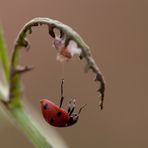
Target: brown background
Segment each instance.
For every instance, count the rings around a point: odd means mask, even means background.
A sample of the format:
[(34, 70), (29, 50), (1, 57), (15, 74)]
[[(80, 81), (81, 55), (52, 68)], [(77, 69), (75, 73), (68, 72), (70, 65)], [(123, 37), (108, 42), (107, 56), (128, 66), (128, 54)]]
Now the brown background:
[[(0, 21), (4, 31), (10, 53), (16, 36), (19, 31), (24, 24), (31, 19), (38, 16), (43, 16), (59, 20), (69, 25), (79, 32), (85, 41), (91, 48), (92, 54), (99, 66), (105, 77), (106, 81), (105, 107), (103, 111), (99, 113), (98, 104), (98, 99), (96, 91), (97, 85), (92, 81), (93, 77), (92, 73), (84, 74), (83, 69), (84, 63), (75, 58), (71, 61), (65, 64), (64, 68), (65, 88), (65, 95), (66, 97), (64, 107), (67, 108), (67, 103), (70, 98), (76, 98), (78, 107), (87, 102), (87, 106), (83, 111), (77, 124), (72, 127), (59, 129), (55, 128), (71, 148), (126, 148), (140, 148), (138, 147), (147, 148), (148, 146), (148, 95), (147, 91), (148, 75), (148, 41), (148, 2), (143, 0), (86, 0), (88, 1), (78, 0), (73, 1), (65, 0), (61, 1), (55, 0), (38, 0), (34, 1), (28, 0), (23, 1), (17, 0), (12, 1), (8, 0), (0, 0)], [(26, 74), (23, 79), (25, 84), (25, 92), (32, 107), (39, 114), (40, 120), (48, 128), (48, 126), (41, 116), (39, 102), (40, 99), (46, 97), (58, 104), (59, 91), (60, 81), (63, 76), (62, 71), (61, 64), (55, 61), (56, 52), (51, 46), (50, 38), (48, 36), (46, 27), (42, 27), (34, 29), (34, 33), (29, 38), (32, 46), (29, 53), (22, 51), (22, 64), (28, 64), (35, 65), (36, 69), (31, 72)], [(0, 147), (31, 148), (32, 144), (28, 142), (25, 136), (13, 126), (1, 115), (0, 118)]]

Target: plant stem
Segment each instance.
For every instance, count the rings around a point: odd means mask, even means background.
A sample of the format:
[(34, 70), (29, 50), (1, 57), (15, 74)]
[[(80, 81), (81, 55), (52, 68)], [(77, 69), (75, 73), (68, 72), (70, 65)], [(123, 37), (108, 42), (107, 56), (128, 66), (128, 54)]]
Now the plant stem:
[(8, 55), (6, 48), (6, 47), (3, 36), (2, 30), (0, 27), (0, 61), (2, 64), (5, 76), (7, 83), (9, 80), (9, 71), (10, 65), (9, 62), (10, 64), (9, 60)]
[(11, 115), (15, 120), (16, 124), (20, 127), (27, 136), (32, 143), (33, 143), (36, 148), (52, 148), (52, 147), (44, 136), (39, 130), (33, 122), (33, 121), (26, 113), (22, 107), (16, 107), (10, 110), (11, 114)]

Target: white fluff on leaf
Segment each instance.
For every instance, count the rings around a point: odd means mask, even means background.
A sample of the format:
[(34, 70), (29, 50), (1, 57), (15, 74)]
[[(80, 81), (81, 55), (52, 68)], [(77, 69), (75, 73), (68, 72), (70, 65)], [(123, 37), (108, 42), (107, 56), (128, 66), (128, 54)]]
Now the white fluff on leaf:
[(71, 56), (78, 55), (82, 54), (81, 53), (81, 49), (77, 47), (77, 43), (75, 41), (71, 40), (68, 45), (67, 48), (68, 50), (71, 54)]
[(80, 55), (81, 53), (81, 48), (78, 48), (77, 43), (75, 41), (71, 40), (70, 42), (69, 40), (69, 43), (67, 47), (60, 50), (60, 52), (58, 52), (57, 56), (57, 60), (61, 62), (62, 62), (71, 58), (75, 55)]

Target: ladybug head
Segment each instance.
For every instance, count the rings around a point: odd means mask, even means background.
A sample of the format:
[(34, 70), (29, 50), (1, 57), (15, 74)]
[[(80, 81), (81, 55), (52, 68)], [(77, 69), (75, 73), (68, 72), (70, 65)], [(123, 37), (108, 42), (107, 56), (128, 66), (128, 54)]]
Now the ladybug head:
[(69, 118), (67, 125), (69, 126), (74, 124), (78, 121), (79, 117), (79, 114), (75, 113), (73, 113)]
[(69, 126), (74, 124), (78, 121), (80, 113), (82, 110), (86, 105), (86, 104), (80, 108), (78, 113), (73, 113), (73, 112), (72, 110), (69, 114), (69, 119), (67, 125)]

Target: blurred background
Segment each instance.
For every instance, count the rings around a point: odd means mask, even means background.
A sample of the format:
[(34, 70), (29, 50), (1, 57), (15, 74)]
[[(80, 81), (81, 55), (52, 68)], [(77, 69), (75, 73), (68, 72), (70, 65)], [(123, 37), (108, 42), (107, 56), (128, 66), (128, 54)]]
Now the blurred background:
[[(99, 100), (97, 91), (98, 84), (93, 82), (94, 76), (91, 72), (85, 74), (83, 68), (86, 61), (81, 61), (76, 57), (70, 61), (64, 64), (64, 74), (62, 73), (62, 64), (56, 61), (56, 52), (52, 46), (51, 38), (48, 35), (46, 26), (34, 28), (33, 33), (28, 37), (31, 44), (31, 50), (28, 52), (22, 50), (21, 64), (26, 65), (34, 65), (35, 69), (23, 76), (25, 98), (24, 100), (29, 103), (28, 109), (38, 114), (39, 121), (46, 127), (49, 133), (48, 128), (52, 128), (58, 132), (67, 144), (69, 148), (109, 148), (132, 148), (130, 147), (138, 148), (148, 148), (148, 106), (147, 108), (148, 100), (147, 86), (148, 82), (148, 41), (148, 1), (142, 0), (84, 0), (77, 0), (73, 1), (65, 0), (61, 1), (55, 0), (24, 0), (26, 1), (15, 0), (11, 1), (7, 0), (0, 0), (0, 23), (4, 30), (6, 41), (9, 49), (9, 53), (11, 54), (16, 36), (23, 25), (32, 18), (40, 16), (56, 19), (70, 26), (78, 32), (90, 47), (93, 56), (105, 77), (106, 81), (106, 90), (105, 95), (104, 110), (100, 112), (98, 104)], [(64, 87), (65, 93), (65, 101), (63, 107), (67, 110), (67, 104), (70, 98), (76, 98), (77, 108), (81, 107), (83, 104), (87, 103), (87, 107), (83, 111), (77, 124), (71, 127), (65, 128), (58, 128), (50, 127), (44, 120), (41, 114), (39, 100), (43, 98), (47, 98), (58, 104), (60, 96), (60, 82), (64, 75), (65, 81)], [(23, 134), (5, 119), (3, 115), (0, 115), (0, 147), (7, 148), (11, 147), (20, 148), (32, 148), (32, 145)]]

